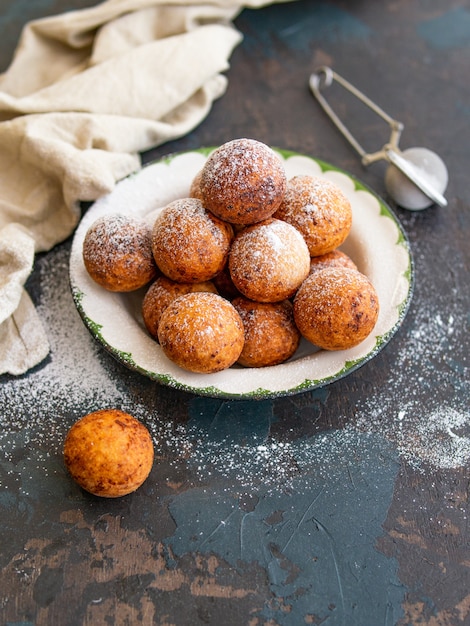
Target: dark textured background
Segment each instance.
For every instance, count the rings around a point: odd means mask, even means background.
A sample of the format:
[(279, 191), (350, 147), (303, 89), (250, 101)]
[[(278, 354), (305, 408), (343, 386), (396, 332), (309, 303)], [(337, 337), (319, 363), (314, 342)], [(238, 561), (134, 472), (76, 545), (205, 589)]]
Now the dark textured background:
[[(394, 207), (409, 237), (417, 274), (413, 302), (401, 330), (378, 356), (348, 377), (314, 392), (259, 402), (234, 402), (196, 397), (156, 385), (119, 365), (92, 344), (84, 328), (77, 324), (77, 342), (84, 342), (83, 359), (63, 375), (78, 385), (96, 358), (119, 392), (110, 397), (97, 388), (78, 406), (59, 380), (52, 398), (36, 382), (52, 367), (50, 359), (27, 377), (2, 377), (0, 485), (0, 622), (7, 625), (150, 624), (285, 625), (312, 624), (375, 626), (382, 624), (446, 626), (470, 624), (469, 477), (469, 397), (468, 334), (470, 318), (468, 215), (470, 12), (467, 4), (459, 0), (400, 2), (302, 0), (243, 12), (235, 22), (245, 39), (232, 55), (227, 94), (216, 103), (207, 119), (188, 136), (143, 155), (145, 162), (171, 152), (220, 143), (235, 137), (250, 136), (272, 145), (313, 155), (352, 172), (385, 198), (382, 163), (363, 169), (355, 153), (327, 121), (307, 89), (308, 74), (318, 65), (329, 64), (405, 125), (401, 147), (424, 146), (439, 152), (449, 168), (448, 208), (412, 213)], [(149, 426), (159, 444), (152, 476), (137, 493), (117, 501), (98, 500), (72, 484), (63, 467), (60, 448), (67, 429), (81, 415), (117, 398)], [(0, 68), (7, 68), (23, 23), (30, 19), (93, 4), (60, 0), (29, 3), (3, 0), (0, 18)], [(58, 277), (62, 321), (76, 314), (67, 284), (68, 241), (40, 258), (27, 287), (45, 316), (52, 297), (44, 288), (48, 271)], [(338, 109), (368, 149), (377, 150), (388, 138), (388, 130), (379, 119), (341, 95), (332, 93)], [(51, 337), (60, 336), (60, 320), (48, 328)]]

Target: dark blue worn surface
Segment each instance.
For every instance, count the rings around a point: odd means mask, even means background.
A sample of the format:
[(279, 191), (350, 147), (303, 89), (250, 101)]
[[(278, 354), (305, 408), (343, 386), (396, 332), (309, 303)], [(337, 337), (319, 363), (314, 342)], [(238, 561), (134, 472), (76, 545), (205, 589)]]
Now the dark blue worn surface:
[[(216, 556), (241, 572), (254, 561), (265, 573), (271, 594), (279, 601), (268, 603), (253, 615), (282, 624), (303, 623), (308, 616), (334, 624), (393, 624), (402, 614), (401, 604), (404, 597), (404, 589), (397, 577), (397, 563), (377, 551), (373, 541), (383, 533), (381, 528), (391, 501), (398, 465), (391, 446), (379, 436), (355, 434), (338, 441), (337, 433), (329, 431), (310, 438), (299, 439), (289, 447), (290, 461), (299, 469), (292, 477), (282, 480), (263, 475), (264, 445), (269, 432), (267, 425), (271, 416), (270, 404), (251, 406), (223, 405), (213, 419), (206, 400), (198, 403), (203, 418), (194, 418), (203, 429), (199, 444), (227, 463), (228, 467), (210, 467), (211, 455), (207, 453), (201, 479), (207, 484), (184, 492), (170, 502), (169, 511), (176, 524), (176, 531), (166, 542), (172, 553), (179, 558), (192, 552)], [(240, 468), (253, 466), (253, 445), (258, 451), (259, 464), (255, 463), (248, 500), (245, 486), (240, 479)], [(236, 445), (242, 448), (233, 465), (233, 449)]]

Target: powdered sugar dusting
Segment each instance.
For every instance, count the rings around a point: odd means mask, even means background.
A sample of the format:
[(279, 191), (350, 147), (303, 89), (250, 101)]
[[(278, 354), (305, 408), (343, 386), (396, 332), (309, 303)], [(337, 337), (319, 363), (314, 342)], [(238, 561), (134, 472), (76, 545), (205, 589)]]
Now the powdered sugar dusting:
[(132, 217), (119, 214), (111, 214), (97, 219), (90, 227), (85, 236), (83, 244), (83, 259), (88, 272), (102, 287), (115, 291), (132, 291), (148, 283), (156, 275), (156, 268), (151, 249), (151, 231), (146, 222)]
[(99, 253), (99, 247), (96, 242), (100, 243), (105, 247), (112, 247), (111, 254), (124, 254), (135, 247), (138, 242), (138, 236), (146, 237), (148, 244), (150, 239), (150, 232), (145, 222), (133, 217), (120, 214), (109, 214), (98, 219), (91, 225), (85, 238), (86, 242), (93, 232), (94, 245), (93, 253)]
[[(114, 370), (102, 362), (103, 351), (92, 339), (76, 312), (68, 285), (68, 251), (62, 246), (37, 261), (42, 293), (38, 311), (46, 328), (52, 352), (46, 362), (26, 377), (5, 379), (0, 389), (0, 427), (2, 431), (0, 445), (4, 460), (12, 462), (21, 432), (21, 445), (29, 448), (28, 454), (46, 467), (47, 459), (60, 454), (65, 434), (72, 422), (88, 411), (111, 406), (120, 407), (141, 419), (150, 429), (156, 449), (156, 458), (165, 457), (174, 468), (189, 461), (195, 475), (204, 480), (209, 475), (235, 478), (243, 485), (249, 486), (262, 481), (274, 488), (300, 475), (305, 464), (315, 461), (316, 467), (327, 476), (338, 460), (346, 457), (345, 450), (357, 446), (359, 432), (383, 436), (395, 445), (404, 461), (424, 471), (428, 467), (440, 469), (459, 467), (467, 463), (470, 453), (470, 415), (456, 401), (454, 406), (442, 405), (437, 397), (434, 406), (422, 405), (419, 391), (429, 385), (432, 358), (446, 362), (440, 385), (453, 384), (458, 392), (452, 357), (448, 350), (449, 340), (455, 333), (457, 312), (445, 317), (438, 311), (418, 312), (404, 351), (391, 371), (382, 388), (356, 408), (356, 417), (345, 429), (319, 434), (314, 439), (280, 442), (260, 430), (244, 442), (233, 442), (234, 426), (227, 420), (228, 436), (210, 436), (201, 423), (194, 419), (187, 424), (175, 422), (171, 415), (161, 415), (145, 400), (140, 401), (127, 392), (123, 383), (125, 377), (120, 365)], [(469, 371), (467, 366), (459, 374), (462, 387), (468, 382)], [(196, 399), (191, 407), (204, 406), (208, 399)], [(212, 400), (220, 409), (231, 404), (218, 400)], [(247, 402), (237, 406), (251, 405)]]
[[(27, 432), (28, 443), (33, 447), (35, 439), (41, 445), (47, 442), (47, 449), (53, 454), (62, 443), (62, 435), (70, 424), (64, 424), (64, 415), (71, 414), (81, 418), (81, 412), (116, 404), (124, 404), (124, 397), (113, 380), (108, 375), (99, 359), (100, 348), (93, 342), (74, 307), (68, 283), (68, 255), (65, 249), (58, 249), (38, 262), (42, 292), (42, 297), (38, 310), (49, 339), (51, 351), (46, 363), (24, 378), (13, 379), (0, 386), (0, 404), (3, 408), (0, 418), (0, 428), (15, 432)], [(8, 457), (9, 449), (6, 445), (3, 453)]]
[(238, 234), (232, 246), (229, 263), (232, 279), (238, 289), (247, 296), (255, 300), (267, 301), (280, 300), (291, 296), (308, 274), (310, 266), (310, 258), (307, 247), (301, 235), (294, 227), (280, 220), (270, 219), (250, 227)]
[[(42, 294), (38, 310), (46, 328), (52, 351), (47, 361), (24, 378), (5, 378), (0, 389), (0, 429), (0, 446), (5, 459), (9, 461), (16, 454), (19, 440), (29, 457), (46, 459), (60, 453), (64, 435), (74, 419), (89, 411), (108, 406), (117, 406), (141, 419), (149, 427), (155, 444), (157, 458), (165, 457), (173, 468), (190, 462), (192, 469), (202, 480), (209, 475), (234, 476), (243, 484), (249, 486), (264, 480), (274, 487), (301, 473), (305, 463), (315, 458), (319, 471), (325, 475), (360, 441), (383, 436), (396, 447), (404, 461), (425, 471), (428, 467), (440, 469), (455, 468), (469, 462), (470, 418), (468, 410), (459, 400), (461, 390), (468, 384), (469, 370), (467, 360), (454, 361), (452, 351), (460, 320), (466, 319), (468, 312), (456, 309), (446, 315), (441, 311), (449, 309), (437, 300), (431, 309), (415, 311), (411, 328), (402, 343), (403, 352), (392, 358), (389, 374), (372, 396), (362, 398), (346, 428), (317, 435), (307, 440), (277, 441), (273, 433), (256, 433), (245, 441), (233, 442), (233, 436), (209, 435), (199, 420), (191, 420), (189, 424), (176, 422), (171, 415), (158, 414), (158, 399), (138, 398), (126, 389), (126, 370), (120, 365), (113, 366), (85, 328), (75, 308), (69, 288), (68, 252), (65, 245), (36, 260)], [(151, 190), (132, 187), (130, 181), (125, 203), (140, 196), (145, 208), (151, 205)], [(439, 386), (455, 390), (454, 402), (443, 402), (436, 392), (434, 402), (423, 404), (423, 398), (431, 398)], [(177, 400), (191, 412), (200, 404), (204, 412), (210, 399)], [(212, 400), (222, 412), (231, 402)], [(326, 406), (328, 393), (321, 390), (312, 393), (321, 393)], [(268, 411), (272, 411), (273, 401), (264, 401)], [(191, 172), (193, 176), (202, 164), (199, 160)], [(227, 428), (232, 434), (235, 426), (228, 421)], [(443, 364), (438, 369), (432, 366), (434, 360)], [(166, 165), (161, 180), (168, 180)], [(312, 395), (305, 394), (305, 402), (311, 402)], [(174, 187), (167, 191), (173, 199)], [(247, 401), (239, 406), (255, 404)], [(185, 408), (179, 412), (185, 418)]]
[(251, 139), (242, 138), (227, 142), (215, 150), (208, 159), (202, 170), (200, 180), (200, 190), (206, 207), (220, 217), (230, 222), (238, 224), (250, 224), (267, 218), (277, 209), (283, 197), (287, 182), (285, 171), (281, 160), (275, 151), (261, 142)]
[(223, 370), (233, 365), (238, 358), (242, 349), (244, 340), (243, 325), (239, 315), (233, 306), (218, 294), (203, 291), (185, 294), (172, 301), (163, 311), (158, 328), (158, 339), (165, 354), (182, 368), (199, 373), (211, 373)]
[(338, 187), (326, 179), (321, 177), (302, 175), (298, 175), (291, 179), (288, 184), (283, 204), (288, 206), (293, 204), (298, 209), (303, 209), (307, 214), (318, 213), (318, 214), (329, 213), (334, 214), (339, 198), (347, 205), (347, 200), (343, 196)]
[[(92, 324), (101, 328), (97, 338), (117, 351), (119, 360), (132, 368), (136, 366), (151, 376), (167, 382), (169, 375), (174, 385), (220, 396), (258, 397), (262, 394), (270, 397), (301, 388), (313, 388), (323, 380), (332, 378), (355, 366), (389, 341), (396, 328), (400, 325), (410, 296), (410, 258), (406, 242), (401, 239), (399, 224), (370, 192), (359, 189), (347, 175), (327, 170), (324, 177), (333, 177), (354, 206), (354, 225), (343, 249), (370, 279), (378, 293), (381, 304), (379, 318), (373, 334), (357, 348), (334, 354), (324, 351), (299, 349), (299, 358), (291, 359), (277, 371), (267, 368), (245, 371), (241, 368), (209, 375), (190, 376), (180, 368), (172, 366), (143, 329), (143, 325), (133, 316), (134, 307), (122, 306), (123, 300), (95, 288), (84, 273), (81, 252), (84, 230), (93, 218), (111, 211), (143, 215), (151, 207), (162, 206), (161, 197), (175, 198), (175, 189), (188, 189), (190, 182), (201, 168), (201, 160), (188, 159), (187, 154), (174, 156), (163, 165), (158, 163), (145, 168), (123, 187), (125, 192), (122, 196), (118, 185), (106, 203), (98, 201), (85, 215), (75, 234), (71, 254), (71, 278), (75, 293), (81, 299), (77, 303)], [(293, 175), (302, 162), (301, 171), (306, 171), (307, 163), (319, 174), (315, 159), (288, 156), (284, 161), (286, 170)], [(148, 184), (149, 178), (156, 178), (158, 190), (141, 183), (141, 175)], [(130, 191), (129, 184), (134, 187), (134, 195)], [(132, 363), (127, 357), (132, 354)], [(285, 293), (275, 297), (286, 297)]]
[[(422, 469), (429, 466), (447, 469), (466, 466), (470, 459), (470, 413), (467, 406), (462, 406), (460, 392), (468, 383), (470, 371), (468, 366), (454, 360), (449, 341), (455, 333), (455, 320), (464, 314), (452, 313), (446, 317), (438, 310), (431, 307), (417, 312), (414, 326), (405, 345), (407, 349), (401, 353), (383, 385), (374, 395), (364, 400), (359, 407), (354, 426), (364, 431), (380, 433), (394, 444), (403, 458), (412, 465)], [(454, 390), (454, 400), (443, 401), (439, 393), (440, 388)], [(441, 363), (437, 371), (434, 363)]]
[(156, 218), (152, 231), (152, 248), (155, 260), (162, 272), (174, 280), (185, 282), (201, 282), (210, 279), (223, 269), (228, 255), (233, 234), (232, 227), (226, 224), (205, 210), (200, 200), (193, 198), (186, 198), (172, 201)]
[(209, 433), (197, 429), (194, 426), (188, 431), (193, 438), (190, 459), (190, 464), (196, 475), (204, 482), (209, 477), (234, 480), (242, 487), (247, 488), (262, 484), (268, 493), (273, 490), (277, 492), (280, 486), (287, 490), (294, 480), (298, 481), (304, 475), (308, 475), (314, 465), (317, 477), (327, 479), (337, 471), (345, 472), (341, 461), (358, 448), (359, 432), (352, 429), (323, 433), (316, 437), (285, 442), (265, 439), (261, 436), (254, 435), (251, 440), (251, 445), (238, 441), (231, 436), (216, 439)]
[(267, 146), (254, 140), (244, 138), (230, 141), (219, 147), (208, 159), (209, 166), (203, 167), (204, 188), (215, 186), (220, 189), (228, 186), (235, 189), (240, 194), (252, 188), (252, 176), (265, 175), (276, 163), (276, 173), (282, 170), (281, 162), (275, 153)]
[(352, 221), (352, 211), (351, 204), (338, 185), (323, 177), (308, 175), (298, 175), (289, 180), (284, 198), (274, 217), (282, 219), (295, 226), (302, 234), (308, 246), (311, 256), (315, 256), (329, 252), (342, 244), (350, 232)]
[[(200, 200), (193, 198), (185, 198), (176, 200), (165, 207), (155, 221), (154, 229), (158, 230), (160, 236), (165, 237), (172, 237), (172, 241), (176, 244), (180, 253), (184, 251), (186, 247), (192, 243), (193, 239), (197, 242), (200, 238), (209, 236), (214, 239), (214, 244), (227, 245), (227, 240), (226, 233), (229, 228), (221, 229), (222, 224), (205, 210)], [(191, 228), (189, 231), (188, 224)]]

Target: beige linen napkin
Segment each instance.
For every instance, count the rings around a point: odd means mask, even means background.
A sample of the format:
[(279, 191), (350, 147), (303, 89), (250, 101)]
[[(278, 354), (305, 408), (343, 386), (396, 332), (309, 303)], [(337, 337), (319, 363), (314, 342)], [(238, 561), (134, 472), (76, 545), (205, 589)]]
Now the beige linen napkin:
[(11, 65), (0, 78), (0, 373), (22, 374), (45, 358), (49, 350), (47, 335), (23, 286), (33, 266), (35, 252), (48, 250), (71, 234), (80, 217), (79, 202), (93, 200), (109, 192), (117, 181), (140, 167), (139, 153), (190, 131), (207, 115), (213, 101), (224, 93), (229, 56), (242, 38), (230, 22), (244, 6), (257, 7), (266, 3), (259, 0), (245, 0), (243, 5), (227, 0), (212, 0), (211, 4), (200, 4), (195, 0), (185, 0), (184, 5), (174, 0), (108, 0), (92, 8), (34, 21), (26, 25)]

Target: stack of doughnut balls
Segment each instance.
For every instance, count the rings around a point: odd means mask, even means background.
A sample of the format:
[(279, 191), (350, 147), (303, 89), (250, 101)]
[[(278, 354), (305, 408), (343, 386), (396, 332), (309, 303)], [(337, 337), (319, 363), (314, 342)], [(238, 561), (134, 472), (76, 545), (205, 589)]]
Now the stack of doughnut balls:
[(352, 221), (352, 206), (339, 187), (323, 177), (299, 174), (288, 181), (282, 160), (268, 145), (252, 139), (242, 138), (227, 142), (212, 152), (191, 184), (189, 196), (171, 202), (159, 212), (153, 224), (124, 215), (106, 215), (92, 224), (86, 233), (83, 245), (84, 264), (92, 279), (109, 291), (126, 292), (146, 287), (142, 305), (142, 316), (147, 331), (160, 345), (165, 355), (183, 369), (197, 373), (212, 373), (237, 365), (253, 368), (277, 365), (292, 357), (298, 348), (302, 336), (317, 347), (326, 350), (345, 350), (362, 342), (372, 331), (377, 321), (379, 306), (377, 294), (371, 282), (339, 248), (350, 232)]

